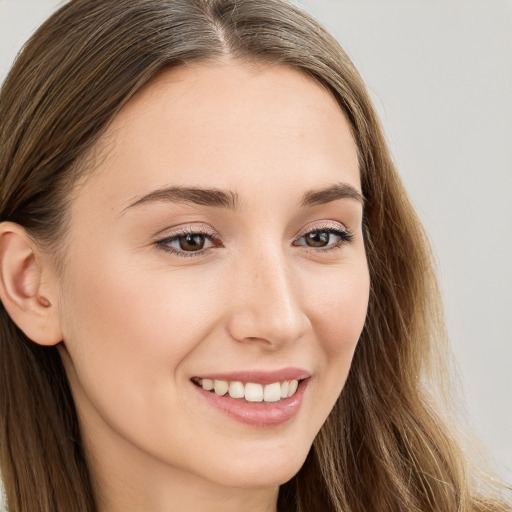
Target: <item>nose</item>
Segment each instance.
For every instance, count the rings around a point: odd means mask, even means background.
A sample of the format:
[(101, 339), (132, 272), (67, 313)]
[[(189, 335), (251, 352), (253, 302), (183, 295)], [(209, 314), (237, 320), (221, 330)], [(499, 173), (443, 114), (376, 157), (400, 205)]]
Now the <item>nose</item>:
[(275, 349), (294, 342), (304, 336), (310, 326), (310, 322), (304, 306), (300, 279), (287, 262), (285, 256), (277, 250), (259, 254), (238, 264), (236, 269), (230, 277), (229, 294), (231, 304), (227, 327), (231, 337), (240, 342), (258, 342), (269, 348)]

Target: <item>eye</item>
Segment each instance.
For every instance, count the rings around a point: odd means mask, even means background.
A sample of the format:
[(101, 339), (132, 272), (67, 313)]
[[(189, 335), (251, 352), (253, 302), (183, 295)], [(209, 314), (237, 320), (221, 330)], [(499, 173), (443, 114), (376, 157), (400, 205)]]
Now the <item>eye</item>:
[(183, 235), (176, 239), (178, 243), (181, 250), (190, 251), (196, 251), (200, 250), (204, 248), (206, 242), (206, 238), (204, 234), (186, 234), (188, 235)]
[(179, 256), (186, 257), (197, 256), (205, 254), (211, 248), (220, 245), (220, 241), (214, 232), (209, 232), (198, 230), (186, 229), (165, 238), (157, 241), (156, 245), (163, 250)]
[(321, 251), (325, 252), (331, 250), (339, 249), (344, 245), (352, 241), (353, 237), (352, 233), (346, 229), (330, 227), (321, 227), (309, 231), (303, 234), (297, 241), (304, 240), (305, 243), (294, 243), (294, 245), (304, 245), (309, 249), (315, 251)]
[[(189, 257), (200, 256), (208, 253), (211, 248), (223, 246), (220, 239), (214, 231), (205, 231), (191, 227), (175, 233), (156, 242), (155, 243), (159, 248), (169, 253), (182, 257)], [(321, 227), (308, 231), (301, 235), (293, 245), (298, 246), (305, 246), (306, 250), (310, 250), (316, 252), (326, 252), (332, 250), (341, 249), (342, 246), (352, 241), (353, 236), (349, 230), (342, 228), (328, 226)], [(304, 243), (300, 243), (303, 239)]]

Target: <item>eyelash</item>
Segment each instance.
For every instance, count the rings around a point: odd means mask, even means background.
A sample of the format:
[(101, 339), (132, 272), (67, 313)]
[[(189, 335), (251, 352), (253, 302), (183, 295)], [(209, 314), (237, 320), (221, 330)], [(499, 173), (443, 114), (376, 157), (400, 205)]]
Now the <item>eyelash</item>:
[[(154, 243), (163, 251), (185, 258), (203, 256), (212, 249), (220, 246), (220, 239), (216, 233), (190, 227), (179, 231)], [(317, 248), (301, 244), (293, 244), (297, 246), (305, 247), (305, 250), (316, 254), (329, 252), (341, 249), (345, 245), (353, 241), (353, 235), (348, 229), (336, 228), (329, 226), (320, 226), (305, 232), (298, 237), (299, 240), (305, 236), (312, 233), (329, 233), (337, 236), (341, 239), (332, 245)], [(188, 235), (203, 236), (214, 243), (214, 247), (210, 247), (196, 251), (186, 251), (174, 249), (168, 245), (172, 242), (177, 241), (182, 237)]]

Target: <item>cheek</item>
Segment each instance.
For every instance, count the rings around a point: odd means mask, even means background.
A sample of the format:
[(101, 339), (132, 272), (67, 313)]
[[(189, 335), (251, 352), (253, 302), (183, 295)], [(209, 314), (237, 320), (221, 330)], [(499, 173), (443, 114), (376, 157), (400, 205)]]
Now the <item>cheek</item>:
[(366, 317), (369, 297), (369, 274), (365, 264), (349, 266), (338, 273), (334, 273), (330, 280), (325, 285), (322, 290), (317, 291), (313, 299), (315, 312), (310, 315), (315, 319), (317, 333), (327, 356), (335, 357), (339, 354), (343, 355), (347, 352), (353, 352), (363, 328)]
[(369, 296), (369, 274), (366, 264), (360, 264), (347, 267), (332, 277), (330, 284), (325, 286), (323, 292), (315, 293), (314, 300), (316, 314), (311, 316), (314, 320), (314, 326), (321, 348), (321, 357), (322, 365), (320, 373), (324, 378), (322, 383), (323, 387), (318, 406), (322, 410), (321, 415), (325, 419), (330, 412), (343, 388), (349, 372), (355, 350), (365, 323)]
[(79, 266), (80, 272), (70, 277), (64, 295), (63, 308), (64, 342), (71, 359), (76, 382), (98, 409), (103, 409), (102, 403), (119, 410), (114, 414), (124, 414), (127, 404), (145, 411), (157, 400), (169, 400), (168, 385), (176, 381), (179, 365), (197, 346), (215, 315), (213, 309), (215, 302), (207, 299), (213, 295), (207, 290), (203, 293), (197, 293), (199, 284), (184, 280), (184, 275), (174, 275), (161, 269), (149, 270), (134, 263), (122, 265), (120, 258), (108, 258), (118, 262), (117, 266), (98, 261)]
[[(142, 363), (152, 360), (159, 361), (169, 369), (169, 362), (183, 358), (193, 347), (213, 313), (208, 299), (209, 293), (197, 293), (193, 282), (182, 283), (179, 278), (166, 278), (164, 272), (144, 272), (136, 268), (126, 269), (120, 273), (119, 268), (97, 268), (94, 274), (84, 272), (71, 282), (65, 297), (64, 325), (65, 339), (70, 351), (87, 352), (101, 363), (133, 359), (133, 367), (126, 371), (133, 372), (136, 366), (140, 372), (147, 366)], [(120, 372), (125, 367), (117, 363), (115, 370)]]
[[(177, 412), (182, 413), (186, 407), (184, 388), (189, 380), (183, 378), (186, 359), (192, 358), (218, 315), (213, 281), (210, 286), (203, 279), (191, 280), (185, 273), (143, 269), (138, 265), (110, 266), (97, 262), (94, 273), (82, 271), (69, 281), (66, 299), (64, 340), (69, 356), (64, 361), (81, 421), (91, 426), (86, 432), (116, 432), (131, 443), (142, 447), (149, 453), (165, 453), (174, 460), (180, 453), (178, 439), (182, 442), (190, 435), (182, 419), (177, 419)], [(103, 425), (110, 425), (106, 431)]]

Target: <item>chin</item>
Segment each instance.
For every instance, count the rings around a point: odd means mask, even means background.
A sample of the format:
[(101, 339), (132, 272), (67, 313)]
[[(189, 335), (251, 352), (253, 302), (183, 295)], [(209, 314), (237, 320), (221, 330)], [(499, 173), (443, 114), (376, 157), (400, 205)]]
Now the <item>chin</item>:
[(266, 488), (279, 486), (287, 482), (297, 474), (302, 466), (308, 454), (309, 450), (304, 450), (299, 453), (296, 449), (287, 455), (279, 453), (271, 457), (265, 457), (264, 455), (255, 453), (253, 457), (248, 457), (233, 464), (226, 457), (225, 464), (221, 467), (216, 469), (210, 477), (218, 483), (229, 487), (246, 488)]

